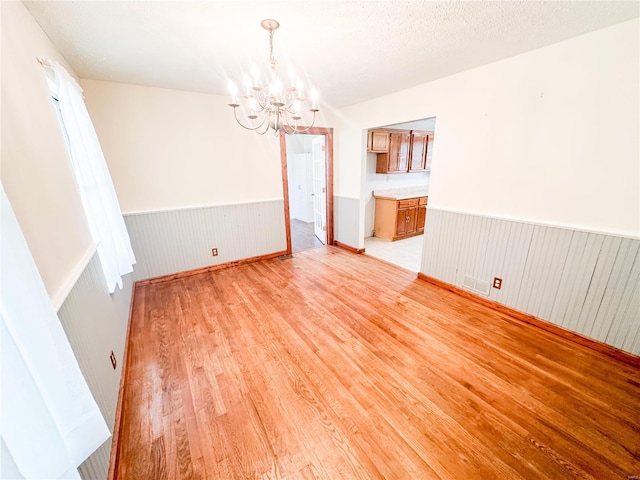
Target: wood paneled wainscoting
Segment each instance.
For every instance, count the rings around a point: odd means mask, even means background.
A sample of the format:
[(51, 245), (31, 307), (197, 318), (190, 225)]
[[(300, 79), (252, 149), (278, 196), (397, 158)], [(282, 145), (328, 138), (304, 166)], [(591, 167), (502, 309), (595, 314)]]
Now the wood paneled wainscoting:
[(475, 280), (491, 285), (494, 277), (502, 278), (501, 289), (489, 288), (488, 299), (636, 355), (640, 355), (640, 239), (521, 221), (429, 208), (423, 249), (421, 273), (460, 288)]
[(326, 246), (301, 253), (288, 260), (273, 259), (135, 288), (116, 479), (358, 478), (437, 479), (621, 479), (640, 474), (640, 368), (632, 362), (626, 363), (415, 278), (414, 274), (373, 258)]

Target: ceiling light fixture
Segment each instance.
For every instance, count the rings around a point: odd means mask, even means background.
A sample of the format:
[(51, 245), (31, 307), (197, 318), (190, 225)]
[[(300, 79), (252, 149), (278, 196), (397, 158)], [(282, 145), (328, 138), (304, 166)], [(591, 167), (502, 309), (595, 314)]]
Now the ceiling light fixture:
[[(298, 126), (302, 116), (301, 111), (306, 100), (303, 93), (303, 83), (291, 67), (287, 85), (280, 79), (277, 70), (277, 61), (273, 55), (273, 39), (274, 33), (280, 26), (276, 20), (266, 19), (261, 22), (261, 26), (269, 32), (270, 53), (269, 64), (269, 82), (265, 86), (261, 82), (261, 76), (259, 68), (254, 64), (251, 70), (251, 75), (244, 75), (242, 92), (238, 92), (235, 82), (229, 81), (229, 90), (232, 98), (229, 104), (233, 109), (236, 120), (243, 128), (254, 131), (263, 136), (271, 127), (276, 137), (281, 133), (290, 134), (307, 132), (314, 125), (318, 110), (318, 95), (315, 88), (311, 88), (311, 104), (309, 110), (314, 116), (309, 126)], [(238, 106), (249, 121), (244, 124), (238, 117)]]

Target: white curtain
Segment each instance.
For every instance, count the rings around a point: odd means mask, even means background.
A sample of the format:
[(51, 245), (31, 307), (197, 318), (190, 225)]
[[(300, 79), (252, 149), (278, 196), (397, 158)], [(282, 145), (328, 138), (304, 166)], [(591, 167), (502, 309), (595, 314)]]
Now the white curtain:
[(110, 293), (115, 291), (116, 284), (122, 289), (122, 276), (133, 271), (135, 260), (129, 237), (112, 181), (96, 134), (84, 101), (81, 88), (63, 67), (53, 61), (41, 60), (48, 74), (53, 95), (57, 98), (73, 166), (90, 229), (94, 239), (98, 244), (98, 253)]
[(1, 478), (52, 479), (80, 479), (76, 468), (111, 435), (87, 385), (59, 320), (56, 315), (36, 266), (5, 193), (1, 187), (0, 206), (0, 246), (1, 424)]

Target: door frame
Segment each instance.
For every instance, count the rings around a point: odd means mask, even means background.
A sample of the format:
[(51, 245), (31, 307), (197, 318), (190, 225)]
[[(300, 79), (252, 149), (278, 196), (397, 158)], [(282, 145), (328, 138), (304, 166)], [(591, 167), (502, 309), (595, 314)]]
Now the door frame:
[[(327, 245), (333, 245), (334, 243), (333, 180), (333, 128), (317, 127), (312, 127), (303, 133), (296, 133), (296, 135), (325, 135), (326, 157), (326, 203)], [(280, 134), (280, 148), (283, 189), (286, 239), (286, 255), (292, 255), (291, 227), (289, 194), (286, 146), (286, 138), (284, 134)]]

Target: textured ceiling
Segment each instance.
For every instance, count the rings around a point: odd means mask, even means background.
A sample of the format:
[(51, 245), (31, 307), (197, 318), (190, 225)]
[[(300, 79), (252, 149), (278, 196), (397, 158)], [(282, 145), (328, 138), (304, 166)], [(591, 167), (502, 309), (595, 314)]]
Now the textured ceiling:
[(23, 1), (32, 15), (81, 77), (208, 93), (226, 94), (228, 78), (241, 79), (241, 73), (254, 62), (266, 67), (268, 55), (268, 34), (259, 26), (263, 18), (276, 18), (282, 25), (275, 35), (275, 54), (284, 71), (291, 62), (311, 80), (320, 92), (322, 101), (336, 107), (353, 104), (547, 45), (639, 16), (640, 4), (636, 1), (567, 1), (563, 2), (513, 1), (315, 1), (278, 2), (262, 1)]

